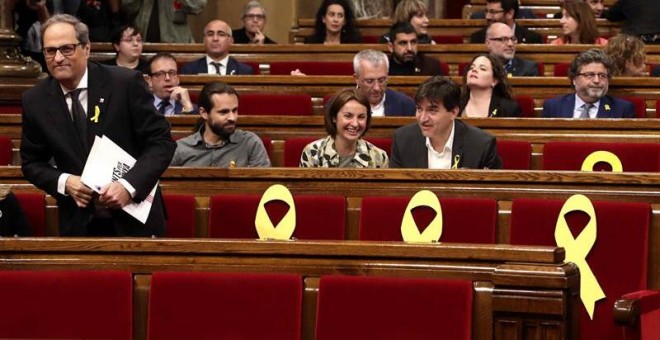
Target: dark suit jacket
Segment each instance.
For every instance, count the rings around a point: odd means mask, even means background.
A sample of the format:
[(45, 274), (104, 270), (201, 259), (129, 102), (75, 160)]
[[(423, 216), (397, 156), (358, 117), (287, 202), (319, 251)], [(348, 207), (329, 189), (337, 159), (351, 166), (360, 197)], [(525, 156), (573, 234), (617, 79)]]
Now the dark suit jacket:
[(384, 106), (384, 110), (385, 116), (415, 116), (416, 112), (416, 105), (414, 101), (409, 97), (405, 94), (391, 89), (386, 89), (386, 96)]
[[(94, 136), (107, 136), (137, 160), (133, 168), (122, 177), (137, 190), (133, 199), (137, 203), (145, 199), (169, 164), (177, 144), (171, 139), (170, 126), (163, 116), (158, 114), (153, 105), (153, 98), (141, 73), (132, 70), (102, 65), (90, 62), (88, 66), (88, 117), (93, 117), (97, 105), (100, 111), (97, 123), (87, 119), (88, 140), (91, 147)], [(87, 225), (95, 211), (92, 203), (85, 209), (78, 208), (70, 196), (60, 195), (57, 191), (58, 179), (63, 172), (81, 176), (89, 151), (79, 140), (60, 86), (56, 79), (48, 77), (23, 94), (23, 120), (21, 150), (23, 175), (33, 184), (57, 199), (59, 212), (59, 226), (61, 235), (82, 236), (87, 234)], [(149, 217), (144, 225), (120, 209), (111, 211), (117, 234), (135, 236), (165, 235), (165, 213), (161, 195), (158, 189)], [(50, 164), (52, 158), (57, 167)]]
[[(248, 35), (247, 34), (245, 27), (241, 27), (243, 28), (232, 30), (233, 43), (238, 44), (250, 44), (250, 39)], [(277, 43), (268, 37), (266, 35), (264, 39), (264, 44), (275, 44)]]
[(660, 65), (656, 65), (652, 68), (651, 75), (651, 76), (656, 77), (660, 77)]
[[(537, 44), (542, 44), (543, 42), (541, 35), (535, 32), (531, 31), (525, 27), (524, 27), (519, 24), (515, 24), (515, 35), (518, 39), (518, 43)], [(470, 43), (485, 43), (485, 39), (487, 27), (485, 27), (473, 33), (470, 38)]]
[[(601, 100), (596, 118), (635, 118), (635, 109), (632, 103), (624, 100), (606, 95)], [(573, 114), (575, 105), (575, 93), (559, 96), (545, 101), (543, 107), (542, 117), (555, 118), (573, 118)]]
[[(502, 97), (493, 94), (490, 101), (488, 113), (488, 117), (522, 117), (523, 115), (522, 110), (516, 101)], [(462, 103), (460, 111), (459, 116), (462, 116), (466, 103)]]
[[(206, 56), (191, 62), (185, 64), (181, 69), (179, 73), (182, 74), (208, 74), (208, 66), (206, 62)], [(254, 73), (252, 67), (246, 64), (241, 63), (236, 60), (230, 56), (227, 65), (227, 75), (251, 75)]]
[[(456, 118), (452, 155), (452, 161), (458, 157), (459, 161), (458, 168), (488, 169), (502, 169), (502, 161), (497, 151), (496, 141), (493, 136), (475, 127), (469, 125)], [(393, 168), (428, 168), (428, 150), (425, 143), (425, 139), (417, 122), (396, 129), (394, 133), (389, 167)]]
[(512, 67), (511, 74), (514, 76), (539, 76), (538, 67), (536, 62), (532, 60), (518, 58), (517, 56), (512, 59)]
[(427, 76), (443, 75), (440, 62), (438, 59), (424, 55), (423, 53), (418, 53), (414, 61), (401, 64), (394, 60), (394, 59), (390, 54), (389, 59), (389, 75), (429, 75)]

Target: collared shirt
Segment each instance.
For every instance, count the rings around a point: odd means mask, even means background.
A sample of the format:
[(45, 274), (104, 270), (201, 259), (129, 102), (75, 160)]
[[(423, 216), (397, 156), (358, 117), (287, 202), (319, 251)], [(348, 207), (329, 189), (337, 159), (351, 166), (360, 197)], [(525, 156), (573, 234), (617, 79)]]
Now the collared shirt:
[(175, 166), (206, 167), (220, 167), (224, 168), (233, 167), (267, 167), (271, 165), (265, 148), (259, 137), (254, 133), (237, 129), (234, 132), (227, 140), (217, 145), (209, 145), (203, 140), (204, 126), (196, 133), (177, 141), (177, 148), (170, 165)]
[[(580, 118), (581, 115), (583, 110), (583, 105), (586, 104), (576, 93), (575, 95), (575, 104), (573, 112), (573, 118)], [(597, 114), (599, 109), (600, 101), (599, 99), (598, 101), (591, 104), (593, 105), (589, 110), (589, 117), (592, 118), (597, 118)]]
[[(165, 113), (163, 114), (167, 116), (170, 115), (174, 115), (175, 113), (175, 106), (176, 102), (174, 100), (170, 99), (169, 101), (170, 105), (165, 108)], [(154, 96), (154, 106), (158, 112), (160, 107), (161, 103), (162, 102), (166, 100), (160, 98), (155, 95)]]
[(377, 116), (385, 116), (385, 110), (384, 105), (386, 98), (386, 92), (384, 92), (383, 97), (380, 103), (379, 103), (375, 106), (371, 106), (372, 112), (372, 117)]
[(428, 158), (428, 169), (452, 169), (452, 156), (454, 136), (455, 127), (455, 123), (452, 123), (452, 128), (450, 134), (446, 143), (442, 150), (439, 152), (434, 149), (432, 144), (430, 138), (426, 137), (426, 146), (428, 150), (427, 156)]
[[(340, 163), (340, 157), (335, 148), (335, 139), (331, 136), (326, 137), (315, 141), (306, 146), (301, 154), (300, 167), (324, 167), (328, 168), (339, 167)], [(370, 143), (360, 138), (357, 142), (356, 152), (348, 167), (361, 168), (388, 168), (388, 157), (386, 152)]]
[(219, 61), (216, 61), (207, 55), (206, 58), (207, 69), (207, 73), (212, 74), (216, 74), (216, 68), (210, 63), (219, 63), (223, 66), (220, 67), (220, 74), (222, 75), (226, 75), (227, 73), (227, 67), (229, 59), (229, 55)]

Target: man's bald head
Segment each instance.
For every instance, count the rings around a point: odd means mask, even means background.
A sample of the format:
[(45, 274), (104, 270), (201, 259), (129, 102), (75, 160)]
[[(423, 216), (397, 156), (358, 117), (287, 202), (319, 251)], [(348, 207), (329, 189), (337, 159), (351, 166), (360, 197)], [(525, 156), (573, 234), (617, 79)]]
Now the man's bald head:
[(485, 42), (489, 51), (492, 55), (496, 56), (503, 60), (505, 63), (514, 58), (515, 54), (515, 46), (517, 41), (513, 30), (506, 24), (499, 22), (494, 22), (487, 28)]

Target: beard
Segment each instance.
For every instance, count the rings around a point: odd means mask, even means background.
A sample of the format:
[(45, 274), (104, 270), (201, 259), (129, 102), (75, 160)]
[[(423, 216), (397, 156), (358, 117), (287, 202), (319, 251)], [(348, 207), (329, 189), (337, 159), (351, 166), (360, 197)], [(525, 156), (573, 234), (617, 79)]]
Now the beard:
[(208, 125), (213, 133), (220, 137), (221, 139), (225, 140), (227, 139), (234, 133), (235, 129), (235, 122), (226, 122), (228, 123), (220, 124), (214, 124), (212, 123)]

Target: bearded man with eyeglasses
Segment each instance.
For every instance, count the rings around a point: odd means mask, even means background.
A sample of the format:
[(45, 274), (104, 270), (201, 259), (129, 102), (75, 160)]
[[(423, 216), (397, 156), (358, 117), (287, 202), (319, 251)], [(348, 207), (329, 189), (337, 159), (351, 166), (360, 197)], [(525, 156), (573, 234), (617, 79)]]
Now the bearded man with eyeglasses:
[[(489, 25), (496, 22), (500, 22), (509, 26), (514, 32), (518, 42), (530, 44), (539, 44), (543, 43), (541, 35), (526, 28), (516, 23), (515, 18), (518, 16), (519, 8), (518, 0), (486, 0), (486, 8), (484, 12), (486, 20)], [(488, 27), (484, 27), (470, 36), (470, 43), (485, 43), (486, 31)]]
[[(130, 69), (103, 65), (88, 61), (90, 53), (89, 32), (87, 26), (72, 16), (64, 14), (51, 17), (42, 27), (43, 50), (50, 75), (22, 95), (23, 119), (21, 146), (22, 170), (27, 180), (56, 199), (59, 208), (59, 236), (165, 236), (166, 220), (160, 188), (152, 198), (147, 196), (169, 164), (176, 147), (170, 133), (170, 126), (163, 116), (158, 114), (153, 105), (153, 98), (141, 73)], [(118, 180), (95, 191), (81, 182), (81, 175), (96, 135), (107, 137), (136, 159), (134, 166)], [(121, 209), (132, 202), (139, 203), (146, 199), (154, 203), (144, 224)]]
[(538, 66), (533, 60), (523, 59), (515, 56), (517, 39), (510, 27), (503, 23), (496, 22), (490, 25), (487, 30), (486, 37), (486, 45), (491, 55), (497, 57), (501, 62), (506, 72), (507, 77), (520, 76), (539, 76)]
[(552, 118), (635, 118), (635, 106), (629, 101), (606, 95), (611, 77), (612, 62), (602, 49), (590, 49), (579, 54), (572, 62), (568, 71), (568, 77), (575, 89), (575, 93), (560, 96), (544, 101), (542, 116)]

